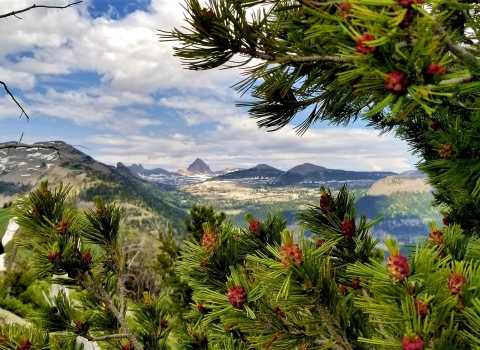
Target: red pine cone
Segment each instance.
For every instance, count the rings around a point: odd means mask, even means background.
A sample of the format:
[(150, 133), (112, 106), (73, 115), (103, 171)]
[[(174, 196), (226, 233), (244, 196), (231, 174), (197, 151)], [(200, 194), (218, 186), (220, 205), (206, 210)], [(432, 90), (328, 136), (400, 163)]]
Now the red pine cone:
[(59, 252), (51, 252), (47, 257), (48, 261), (53, 264), (59, 262), (61, 258), (61, 253)]
[(429, 124), (429, 127), (435, 131), (437, 131), (441, 129), (441, 124), (439, 122), (435, 121), (431, 121)]
[(390, 278), (395, 282), (403, 281), (409, 273), (409, 266), (407, 258), (401, 254), (394, 256), (390, 256), (387, 260), (387, 270), (388, 268)]
[(278, 315), (283, 318), (285, 315), (284, 311), (282, 311), (279, 307), (275, 307), (273, 311)]
[(250, 223), (249, 228), (250, 233), (258, 235), (261, 224), (259, 221), (255, 220)]
[(235, 286), (234, 289), (230, 289), (228, 292), (228, 298), (232, 306), (236, 307), (241, 309), (243, 306), (247, 301), (247, 294), (243, 289), (241, 286)]
[(122, 345), (121, 349), (124, 350), (131, 350), (132, 348), (133, 347), (129, 344), (126, 344)]
[(346, 295), (348, 292), (348, 290), (347, 286), (343, 285), (344, 284), (339, 284), (338, 288), (341, 294)]
[(356, 290), (360, 288), (360, 280), (357, 278), (355, 278), (351, 283), (351, 287)]
[(466, 283), (467, 282), (465, 277), (461, 275), (453, 274), (449, 277), (448, 287), (452, 294), (455, 294), (462, 295), (462, 288)]
[(80, 332), (84, 327), (81, 321), (77, 321), (79, 322), (76, 322), (75, 326)]
[(398, 25), (403, 29), (407, 27), (413, 22), (414, 16), (413, 12), (410, 10), (408, 11), (407, 11), (403, 18), (401, 23)]
[(416, 3), (417, 4), (423, 4), (423, 0), (396, 0), (396, 2), (400, 4), (403, 8), (407, 8), (411, 6), (411, 5)]
[(325, 211), (328, 207), (329, 201), (329, 195), (327, 194), (322, 194), (320, 198), (320, 200), (319, 204), (321, 209)]
[(414, 300), (416, 301), (414, 302), (416, 314), (421, 316), (421, 318), (422, 318), (426, 317), (429, 312), (427, 305), (418, 300)]
[(64, 220), (61, 220), (56, 227), (56, 231), (61, 234), (65, 234), (67, 230), (68, 226), (68, 222)]
[(351, 18), (349, 14), (351, 9), (351, 5), (347, 3), (343, 3), (341, 4), (340, 5), (340, 16), (345, 19)]
[(31, 340), (25, 339), (21, 344), (17, 346), (17, 350), (28, 350), (32, 349), (33, 345), (30, 341)]
[(197, 308), (200, 313), (205, 313), (206, 311), (205, 306), (204, 308), (203, 302), (202, 304), (201, 302), (197, 304)]
[(326, 240), (324, 239), (317, 239), (315, 240), (316, 244), (316, 247), (319, 248), (325, 244)]
[(85, 252), (81, 254), (81, 261), (85, 264), (90, 264), (92, 261), (92, 257), (89, 252)]
[(361, 37), (357, 42), (356, 51), (361, 53), (363, 54), (372, 53), (376, 51), (377, 47), (370, 47), (366, 46), (365, 42), (375, 40), (374, 36), (370, 34), (364, 33)]
[(285, 267), (290, 267), (292, 262), (295, 265), (299, 265), (302, 263), (303, 259), (303, 254), (298, 244), (295, 244), (291, 245), (285, 245), (281, 247), (280, 258)]
[(385, 86), (385, 89), (393, 93), (404, 93), (409, 84), (409, 82), (405, 73), (398, 71), (392, 71), (394, 72), (387, 73), (387, 77), (384, 78), (383, 82)]
[(402, 349), (405, 350), (422, 350), (424, 349), (424, 345), (423, 341), (419, 335), (416, 334), (412, 336), (404, 336), (402, 340)]
[(440, 76), (444, 75), (446, 73), (446, 69), (442, 66), (437, 63), (431, 63), (427, 68), (426, 73), (429, 75), (436, 76), (434, 75)]
[(444, 216), (442, 219), (442, 221), (445, 226), (449, 226), (449, 225), (453, 224), (453, 220), (449, 217), (448, 216)]
[(218, 235), (214, 232), (205, 232), (202, 238), (202, 245), (204, 249), (208, 252), (212, 252), (215, 248), (218, 238)]
[(346, 219), (342, 222), (342, 235), (347, 239), (351, 238), (355, 233), (356, 228), (354, 220)]
[(208, 269), (208, 267), (206, 263), (205, 262), (201, 262), (199, 266), (200, 266), (200, 268), (204, 270)]
[(444, 241), (443, 238), (443, 234), (441, 231), (437, 230), (436, 231), (430, 232), (429, 235), (429, 243), (433, 244), (431, 245), (436, 245), (440, 246), (443, 245)]
[(161, 324), (162, 327), (166, 327), (168, 324), (168, 319), (162, 319)]

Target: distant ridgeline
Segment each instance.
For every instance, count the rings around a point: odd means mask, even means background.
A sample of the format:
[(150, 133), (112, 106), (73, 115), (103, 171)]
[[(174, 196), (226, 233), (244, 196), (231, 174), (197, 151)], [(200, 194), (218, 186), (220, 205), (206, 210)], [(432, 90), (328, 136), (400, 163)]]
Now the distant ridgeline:
[(287, 171), (283, 171), (270, 166), (266, 164), (260, 164), (254, 167), (246, 169), (241, 169), (229, 168), (214, 172), (200, 159), (196, 159), (189, 167), (186, 171), (181, 169), (176, 172), (170, 172), (161, 168), (157, 168), (150, 170), (144, 169), (142, 165), (133, 164), (132, 166), (128, 167), (134, 175), (153, 182), (177, 186), (206, 181), (233, 181), (246, 184), (263, 184), (271, 186), (288, 186), (297, 185), (317, 187), (321, 184), (329, 184), (330, 187), (338, 187), (338, 183), (350, 182), (352, 187), (364, 187), (372, 184), (376, 181), (391, 175), (396, 175), (396, 173), (390, 172), (362, 172), (331, 169), (307, 163), (296, 166)]
[(116, 201), (123, 204), (127, 204), (127, 227), (147, 232), (160, 230), (165, 231), (172, 227), (177, 236), (182, 237), (185, 232), (183, 221), (187, 209), (178, 207), (177, 201), (172, 195), (153, 184), (134, 176), (128, 168), (120, 163), (116, 167), (107, 165), (99, 162), (75, 148), (61, 141), (41, 143), (55, 146), (60, 149), (60, 153), (50, 149), (30, 149), (20, 148), (0, 153), (0, 199), (9, 200), (13, 194), (25, 194), (29, 189), (37, 186), (42, 179), (48, 179), (53, 186), (61, 181), (72, 186), (71, 195), (81, 210), (92, 206), (92, 197), (100, 195), (107, 201)]
[[(413, 237), (427, 233), (426, 220), (439, 220), (437, 210), (430, 207), (431, 196), (429, 187), (424, 184), (424, 175), (416, 171), (397, 174), (390, 172), (360, 172), (331, 169), (307, 163), (283, 171), (263, 163), (248, 169), (230, 168), (213, 172), (206, 163), (198, 158), (185, 170), (180, 170), (174, 173), (161, 168), (146, 170), (141, 164), (128, 166), (118, 162), (116, 167), (103, 164), (64, 142), (47, 142), (61, 149), (60, 153), (47, 149), (12, 149), (9, 153), (0, 151), (0, 205), (11, 201), (15, 194), (23, 194), (46, 178), (53, 186), (61, 181), (72, 185), (72, 197), (81, 210), (91, 207), (94, 195), (102, 195), (106, 201), (116, 201), (126, 206), (127, 214), (126, 227), (155, 235), (158, 230), (165, 231), (172, 228), (179, 240), (185, 235), (183, 219), (190, 208), (195, 204), (213, 205), (216, 210), (223, 210), (240, 226), (245, 224), (244, 218), (245, 212), (250, 212), (261, 221), (267, 214), (282, 210), (293, 226), (296, 212), (318, 202), (318, 188), (322, 185), (335, 189), (345, 182), (357, 194), (358, 213), (366, 213), (370, 219), (380, 214), (387, 218), (373, 230), (380, 239), (389, 234), (399, 237), (404, 243), (412, 241)], [(199, 186), (205, 190), (198, 192)]]

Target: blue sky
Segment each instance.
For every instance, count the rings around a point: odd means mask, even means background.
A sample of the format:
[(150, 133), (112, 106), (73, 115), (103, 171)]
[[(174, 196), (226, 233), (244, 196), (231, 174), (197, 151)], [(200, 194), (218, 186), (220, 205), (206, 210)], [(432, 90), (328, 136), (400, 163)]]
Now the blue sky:
[[(331, 168), (355, 170), (390, 170), (399, 172), (412, 169), (416, 160), (409, 155), (406, 144), (389, 136), (379, 137), (377, 131), (365, 129), (362, 122), (343, 128), (317, 124), (301, 137), (296, 135), (292, 125), (274, 133), (259, 129), (244, 109), (236, 108), (234, 103), (240, 99), (230, 87), (240, 79), (240, 69), (197, 72), (184, 70), (179, 59), (173, 57), (172, 43), (158, 43), (156, 29), (168, 30), (183, 25), (183, 10), (179, 0), (87, 0), (80, 5), (62, 11), (39, 9), (22, 14), (22, 19), (10, 18), (0, 21), (0, 80), (7, 84), (30, 116), (29, 122), (23, 117), (19, 120), (20, 110), (1, 89), (0, 94), (0, 142), (17, 140), (23, 132), (25, 142), (60, 140), (85, 147), (84, 152), (105, 163), (143, 164), (146, 168), (161, 167), (172, 171), (186, 168), (196, 158), (202, 158), (214, 171), (229, 167), (249, 167), (263, 162), (286, 171), (296, 165), (307, 162)], [(30, 6), (33, 0), (2, 0), (2, 13)], [(68, 0), (43, 0), (44, 5), (65, 5)]]

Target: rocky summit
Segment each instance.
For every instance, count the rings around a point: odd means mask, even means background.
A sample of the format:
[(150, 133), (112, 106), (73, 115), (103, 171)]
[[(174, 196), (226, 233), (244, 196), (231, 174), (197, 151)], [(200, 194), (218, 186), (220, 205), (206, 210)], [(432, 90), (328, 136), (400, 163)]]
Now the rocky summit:
[(205, 174), (214, 175), (214, 173), (206, 163), (202, 160), (198, 158), (187, 168), (187, 173), (192, 174)]

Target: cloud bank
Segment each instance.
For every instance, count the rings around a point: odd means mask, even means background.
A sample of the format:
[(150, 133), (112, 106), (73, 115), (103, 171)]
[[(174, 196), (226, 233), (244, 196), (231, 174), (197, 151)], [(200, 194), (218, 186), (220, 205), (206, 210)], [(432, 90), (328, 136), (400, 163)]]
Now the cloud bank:
[[(240, 79), (238, 69), (197, 72), (185, 70), (179, 59), (173, 56), (173, 43), (158, 43), (157, 29), (169, 30), (183, 25), (183, 9), (177, 1), (165, 0), (113, 2), (116, 7), (109, 5), (103, 0), (88, 0), (79, 5), (65, 10), (37, 9), (24, 13), (21, 20), (13, 17), (0, 21), (0, 79), (10, 86), (32, 120), (24, 141), (34, 142), (43, 140), (60, 139), (73, 144), (80, 144), (90, 148), (89, 155), (107, 163), (141, 163), (147, 167), (161, 167), (171, 170), (187, 167), (195, 158), (200, 157), (216, 170), (231, 166), (246, 167), (266, 163), (284, 170), (299, 164), (307, 162), (332, 168), (355, 170), (385, 170), (402, 171), (410, 169), (416, 160), (409, 155), (405, 144), (389, 136), (378, 137), (377, 132), (359, 127), (335, 128), (318, 125), (299, 138), (290, 127), (271, 133), (257, 127), (244, 110), (234, 107), (235, 101), (240, 98), (229, 87)], [(7, 96), (0, 94), (0, 122), (3, 126), (0, 136), (5, 142), (15, 138), (11, 131), (19, 129), (19, 110)], [(31, 6), (32, 0), (2, 0), (2, 13)], [(44, 4), (61, 6), (68, 2), (62, 0), (45, 0)]]

